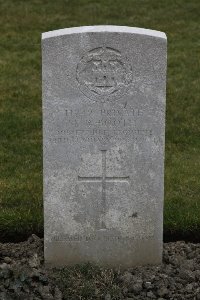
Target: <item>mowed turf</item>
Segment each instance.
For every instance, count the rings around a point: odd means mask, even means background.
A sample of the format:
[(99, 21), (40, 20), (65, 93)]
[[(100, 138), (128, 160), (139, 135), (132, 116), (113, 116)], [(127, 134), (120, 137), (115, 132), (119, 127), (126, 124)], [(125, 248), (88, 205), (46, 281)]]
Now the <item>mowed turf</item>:
[(0, 237), (8, 240), (21, 239), (33, 232), (42, 235), (43, 231), (42, 163), (42, 129), (41, 94), (41, 32), (68, 27), (97, 24), (110, 24), (149, 28), (166, 32), (168, 39), (167, 113), (166, 132), (165, 189), (164, 231), (166, 235), (171, 234), (172, 236), (200, 238), (200, 51), (200, 0), (98, 0), (94, 1), (90, 0), (23, 0), (0, 0), (0, 140)]

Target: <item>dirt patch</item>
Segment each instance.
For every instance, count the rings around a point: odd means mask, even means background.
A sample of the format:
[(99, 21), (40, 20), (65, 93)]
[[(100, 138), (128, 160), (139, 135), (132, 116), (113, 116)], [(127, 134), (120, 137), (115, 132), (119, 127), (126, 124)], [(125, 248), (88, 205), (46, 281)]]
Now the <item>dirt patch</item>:
[(163, 299), (183, 300), (187, 299), (200, 300), (200, 244), (195, 244), (182, 242), (164, 243), (163, 264), (159, 266), (151, 266), (132, 268), (122, 272), (119, 270), (105, 269), (89, 264), (79, 265), (72, 267), (62, 268), (49, 270), (44, 268), (43, 247), (43, 240), (33, 234), (27, 241), (19, 243), (4, 243), (0, 244), (0, 300), (7, 300), (15, 299), (24, 300), (32, 299), (33, 300), (44, 299), (48, 300), (53, 299), (57, 300), (66, 299), (103, 299), (107, 300), (116, 299), (137, 300), (148, 299), (154, 299), (165, 300)]

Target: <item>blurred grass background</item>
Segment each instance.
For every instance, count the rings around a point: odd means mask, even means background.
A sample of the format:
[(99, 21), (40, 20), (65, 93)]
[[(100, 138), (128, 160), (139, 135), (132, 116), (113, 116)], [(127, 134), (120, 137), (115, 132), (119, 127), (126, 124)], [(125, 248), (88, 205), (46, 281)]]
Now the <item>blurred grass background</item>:
[(141, 27), (163, 31), (167, 34), (168, 40), (167, 110), (166, 135), (165, 182), (165, 196), (164, 227), (165, 239), (182, 238), (200, 240), (200, 51), (200, 0), (194, 0), (74, 0), (0, 0), (0, 136), (0, 240), (20, 240), (33, 233), (43, 236), (42, 162), (42, 124), (41, 101), (41, 33), (52, 30), (68, 27), (97, 24), (127, 25), (125, 26)]

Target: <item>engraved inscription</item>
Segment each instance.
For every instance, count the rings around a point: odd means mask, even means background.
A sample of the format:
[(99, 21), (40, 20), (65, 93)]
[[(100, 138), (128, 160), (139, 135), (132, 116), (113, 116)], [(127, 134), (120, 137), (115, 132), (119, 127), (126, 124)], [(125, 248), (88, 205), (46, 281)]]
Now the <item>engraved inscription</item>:
[(60, 126), (53, 132), (49, 141), (55, 144), (62, 143), (67, 143), (69, 144), (81, 142), (94, 142), (103, 143), (120, 141), (133, 142), (135, 141), (144, 142), (148, 141), (153, 138), (153, 132), (151, 128), (141, 127), (141, 120), (145, 115), (145, 111), (135, 107), (129, 107), (131, 108), (100, 109), (86, 108), (82, 110), (80, 109), (71, 109), (67, 108), (63, 111), (62, 122)]
[(132, 81), (132, 68), (127, 58), (122, 55), (119, 51), (112, 48), (106, 47), (100, 47), (91, 50), (84, 55), (78, 64), (76, 72), (77, 78), (81, 91), (89, 98), (103, 102), (107, 100), (115, 99), (123, 95)]
[[(93, 241), (123, 241), (132, 241), (136, 240), (136, 238), (135, 237), (124, 236), (106, 235), (99, 236), (95, 235), (87, 235), (89, 236), (82, 235), (76, 234), (78, 235), (63, 234), (61, 235), (53, 236), (52, 239), (53, 242), (65, 241), (70, 242), (79, 242), (84, 241), (88, 242)], [(153, 234), (148, 234), (144, 237), (140, 236), (141, 237), (137, 237), (137, 239), (144, 239), (153, 237)]]
[(56, 135), (53, 137), (48, 140), (54, 144), (65, 143), (89, 142), (99, 142), (124, 141), (128, 142), (137, 141), (144, 141), (148, 139), (152, 139), (153, 134), (152, 129), (139, 129), (135, 128), (135, 129), (128, 128), (123, 130), (118, 129), (114, 130), (115, 129), (80, 129), (64, 130), (58, 131)]
[[(101, 215), (102, 217), (105, 213), (106, 209), (106, 183), (109, 182), (126, 182), (126, 184), (129, 180), (129, 176), (116, 176), (118, 177), (112, 176), (113, 177), (106, 176), (106, 151), (108, 150), (101, 150), (102, 156), (102, 176), (100, 177), (84, 177), (78, 176), (78, 180), (84, 182), (95, 182), (99, 183), (100, 182), (102, 186), (102, 196), (101, 211)], [(101, 222), (97, 221), (97, 229), (101, 230), (106, 229), (105, 223), (102, 220)]]
[(101, 110), (95, 109), (96, 110), (92, 109), (89, 108), (87, 109), (82, 110), (78, 109), (65, 109), (65, 113), (66, 117), (79, 117), (82, 115), (89, 117), (95, 113), (95, 114), (97, 113), (102, 117), (108, 116), (109, 117), (123, 117), (127, 116), (132, 117), (138, 117), (142, 116), (144, 112), (140, 109), (136, 108), (132, 108), (126, 109), (127, 108), (119, 109), (99, 109)]

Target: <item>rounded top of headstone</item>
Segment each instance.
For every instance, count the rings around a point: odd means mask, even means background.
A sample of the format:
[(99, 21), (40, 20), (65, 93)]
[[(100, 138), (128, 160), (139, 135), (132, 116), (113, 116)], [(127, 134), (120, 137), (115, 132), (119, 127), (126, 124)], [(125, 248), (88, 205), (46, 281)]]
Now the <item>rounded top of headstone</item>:
[(145, 35), (160, 38), (167, 39), (166, 34), (163, 32), (148, 29), (133, 27), (124, 26), (104, 25), (98, 25), (96, 26), (88, 26), (74, 27), (56, 30), (42, 33), (42, 39), (45, 39), (60, 36), (74, 34), (86, 33), (93, 32), (108, 32), (129, 33), (134, 34)]

